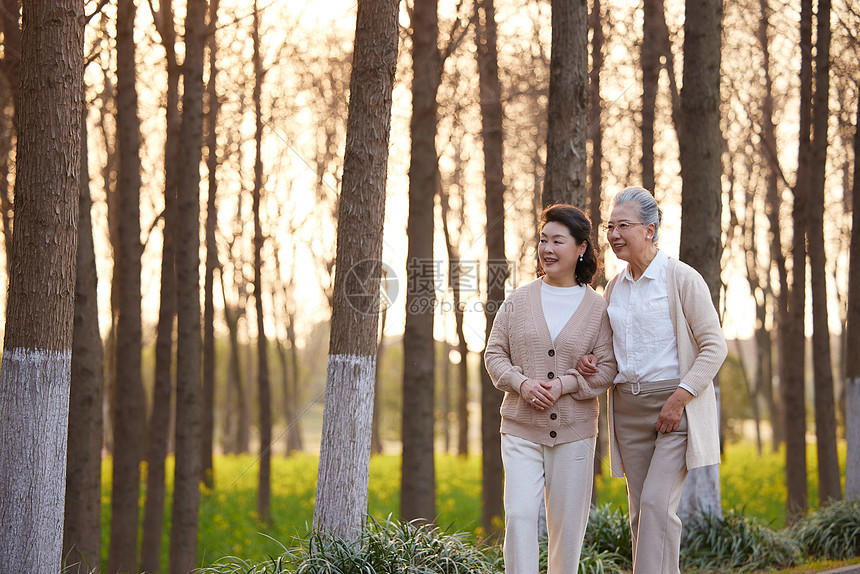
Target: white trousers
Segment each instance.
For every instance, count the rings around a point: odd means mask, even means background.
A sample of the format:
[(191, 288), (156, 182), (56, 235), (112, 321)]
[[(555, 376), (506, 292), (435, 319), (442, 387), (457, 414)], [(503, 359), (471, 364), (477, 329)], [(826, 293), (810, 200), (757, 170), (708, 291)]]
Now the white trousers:
[(548, 574), (576, 574), (589, 514), (593, 481), (594, 453), (595, 437), (549, 447), (503, 433), (501, 442), (505, 477), (504, 499), (506, 532), (503, 552), (506, 574), (537, 574), (539, 569), (538, 524), (541, 498), (545, 497), (548, 538)]

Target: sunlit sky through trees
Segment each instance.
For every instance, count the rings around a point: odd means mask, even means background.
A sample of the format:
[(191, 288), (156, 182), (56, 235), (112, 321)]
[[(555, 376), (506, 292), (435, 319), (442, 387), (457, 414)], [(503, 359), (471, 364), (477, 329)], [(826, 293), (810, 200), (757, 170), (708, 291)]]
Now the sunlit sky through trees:
[[(261, 0), (263, 79), (264, 269), (269, 285), (263, 299), (271, 334), (283, 331), (285, 306), (296, 310), (299, 341), (330, 314), (326, 293), (333, 283), (326, 265), (333, 261), (336, 247), (336, 198), (340, 187), (356, 4), (354, 0)], [(511, 288), (534, 279), (536, 194), (542, 187), (551, 13), (548, 1), (526, 3), (496, 0), (505, 123), (506, 250), (513, 269)], [(235, 306), (251, 291), (253, 222), (251, 212), (254, 142), (251, 6), (248, 1), (222, 0), (217, 32), (219, 69), (217, 84), (221, 107), (218, 123), (218, 240), (227, 302)], [(469, 32), (446, 62), (439, 94), (439, 132), (437, 140), (442, 185), (450, 195), (452, 236), (466, 265), (485, 273), (482, 156), (474, 36)], [(729, 241), (730, 206), (741, 220), (755, 216), (762, 246), (767, 243), (767, 221), (762, 205), (755, 215), (745, 212), (743, 196), (749, 186), (762, 186), (754, 121), (760, 101), (760, 52), (754, 35), (758, 19), (758, 1), (724, 3), (723, 88), (724, 237)], [(603, 216), (608, 216), (608, 198), (625, 186), (640, 184), (641, 137), (638, 130), (642, 95), (639, 50), (642, 34), (642, 8), (639, 2), (604, 0), (605, 60), (601, 78), (604, 163)], [(147, 2), (139, 2), (136, 28), (142, 171), (143, 312), (145, 340), (153, 339), (157, 317), (163, 199), (164, 89), (166, 82), (164, 55)], [(114, 5), (88, 27), (86, 52), (92, 59), (86, 71), (89, 130), (89, 151), (102, 332), (109, 328), (112, 255), (108, 238), (104, 167), (106, 142), (114, 136), (113, 101), (103, 117), (105, 81), (115, 84)], [(394, 97), (383, 259), (394, 270), (399, 289), (386, 320), (386, 335), (402, 334), (404, 321), (411, 64), (407, 13), (401, 4), (401, 49)], [(850, 162), (850, 134), (840, 127), (840, 119), (857, 96), (857, 87), (834, 65), (826, 207), (830, 318), (836, 331), (847, 291), (847, 240), (850, 212), (844, 198), (844, 165)], [(774, 2), (772, 57), (780, 158), (788, 182), (794, 182), (797, 149), (798, 31), (799, 2)], [(660, 79), (655, 132), (656, 195), (665, 213), (660, 245), (670, 256), (678, 256), (681, 214), (677, 140), (672, 123), (668, 77), (664, 71)], [(735, 233), (723, 256), (724, 324), (727, 337), (750, 337), (754, 328), (754, 305), (745, 276), (743, 248)], [(439, 200), (434, 251), (438, 271), (436, 338), (454, 340), (454, 323)], [(466, 336), (472, 351), (483, 349), (482, 280), (468, 270), (462, 286), (467, 312)], [(665, 0), (679, 87), (683, 60), (683, 0)], [(458, 15), (456, 1), (442, 0), (439, 7), (440, 47), (446, 46), (454, 19), (469, 17), (473, 6), (467, 1)], [(851, 60), (846, 32), (834, 16), (832, 58)], [(216, 328), (223, 332), (221, 287), (216, 276)], [(601, 244), (610, 277), (620, 268), (616, 258)], [(201, 203), (205, 206), (207, 191), (206, 149), (201, 170)], [(247, 332), (254, 337), (253, 305), (247, 304)], [(180, 35), (185, 9), (180, 1), (175, 7)], [(783, 190), (785, 215), (790, 213), (791, 192)], [(292, 298), (285, 302), (280, 285), (291, 285)], [(834, 0), (834, 14), (844, 13), (844, 0)], [(785, 216), (784, 240), (790, 243), (791, 229)], [(757, 255), (764, 265), (769, 259), (766, 249)]]

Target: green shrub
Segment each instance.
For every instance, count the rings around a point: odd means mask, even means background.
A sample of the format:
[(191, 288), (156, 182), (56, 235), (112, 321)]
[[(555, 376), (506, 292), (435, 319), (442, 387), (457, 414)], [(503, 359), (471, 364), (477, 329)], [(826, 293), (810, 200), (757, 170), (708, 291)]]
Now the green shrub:
[(383, 521), (371, 519), (357, 541), (351, 542), (323, 532), (311, 532), (297, 548), (285, 549), (280, 557), (270, 557), (269, 561), (255, 566), (241, 559), (226, 558), (200, 572), (211, 574), (278, 574), (288, 572), (298, 574), (495, 574), (501, 570), (501, 559), (496, 553), (483, 551), (469, 542), (464, 534), (446, 534), (434, 525), (398, 522), (390, 517)]
[[(630, 529), (628, 515), (620, 509), (605, 504), (592, 509), (590, 515), (585, 538), (585, 546), (589, 549), (591, 554), (602, 556), (606, 559), (610, 557), (620, 568), (632, 569), (632, 537)], [(583, 555), (587, 554), (584, 547)], [(609, 572), (614, 570), (603, 570)]]
[(706, 514), (686, 525), (686, 534), (682, 543), (681, 560), (684, 569), (691, 568), (707, 571), (723, 572), (727, 570), (742, 572), (793, 564), (800, 559), (799, 546), (788, 534), (775, 532), (757, 519), (746, 517), (730, 511), (722, 516)]
[(797, 524), (792, 530), (795, 537), (802, 547), (804, 552), (810, 557), (842, 560), (860, 556), (860, 500), (834, 502), (828, 506), (818, 510)]

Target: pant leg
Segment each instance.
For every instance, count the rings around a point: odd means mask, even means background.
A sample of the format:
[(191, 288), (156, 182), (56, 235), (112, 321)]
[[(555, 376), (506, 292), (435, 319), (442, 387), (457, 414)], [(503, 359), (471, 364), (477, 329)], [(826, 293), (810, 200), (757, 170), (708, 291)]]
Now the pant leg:
[(640, 550), (633, 570), (638, 573), (680, 574), (679, 559), (682, 525), (677, 511), (687, 474), (686, 459), (687, 433), (687, 421), (685, 413), (677, 430), (670, 433), (660, 433), (657, 438), (651, 464), (641, 493), (638, 543)]
[(507, 434), (501, 434), (502, 456), (505, 473), (504, 496), (505, 518), (505, 538), (503, 550), (506, 574), (537, 574), (539, 569), (538, 520), (545, 485), (544, 468), (544, 447), (525, 439)]
[(549, 535), (548, 548), (548, 567), (547, 574), (573, 574), (577, 572), (590, 509), (593, 478), (595, 436), (586, 439), (545, 448), (547, 526)]
[(686, 466), (687, 423), (685, 414), (678, 429), (670, 433), (657, 433), (655, 426), (657, 416), (673, 390), (650, 392), (644, 390), (637, 395), (615, 390), (614, 398), (616, 434), (627, 483), (630, 519), (633, 542), (634, 573), (639, 574), (679, 573), (678, 560), (680, 548), (681, 523), (676, 513), (687, 471)]

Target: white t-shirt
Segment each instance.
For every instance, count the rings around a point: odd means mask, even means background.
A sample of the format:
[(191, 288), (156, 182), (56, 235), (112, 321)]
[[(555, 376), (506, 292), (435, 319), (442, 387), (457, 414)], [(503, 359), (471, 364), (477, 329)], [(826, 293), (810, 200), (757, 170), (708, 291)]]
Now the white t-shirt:
[(584, 285), (569, 287), (558, 287), (549, 285), (542, 281), (541, 286), (541, 304), (546, 322), (553, 341), (574, 313), (583, 299), (586, 289)]

